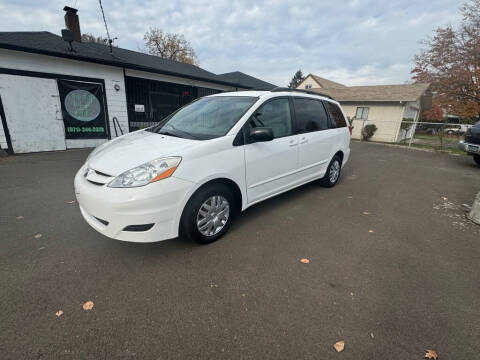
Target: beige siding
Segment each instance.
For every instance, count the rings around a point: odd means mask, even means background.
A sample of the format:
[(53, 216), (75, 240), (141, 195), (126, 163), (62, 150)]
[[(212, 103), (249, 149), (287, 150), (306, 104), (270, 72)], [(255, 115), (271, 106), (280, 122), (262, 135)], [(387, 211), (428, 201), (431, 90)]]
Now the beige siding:
[(404, 109), (404, 104), (364, 103), (341, 103), (343, 109), (345, 113), (349, 118), (353, 118), (355, 116), (357, 107), (369, 107), (369, 112), (367, 121), (359, 120), (354, 120), (352, 125), (354, 126), (352, 137), (356, 139), (360, 139), (363, 125), (371, 124), (375, 124), (377, 128), (377, 131), (371, 139), (372, 141), (389, 142), (396, 142), (398, 133), (403, 115)]
[(308, 77), (304, 79), (297, 88), (298, 89), (306, 89), (306, 85), (311, 85), (311, 88), (321, 88), (321, 86), (310, 76), (306, 76)]

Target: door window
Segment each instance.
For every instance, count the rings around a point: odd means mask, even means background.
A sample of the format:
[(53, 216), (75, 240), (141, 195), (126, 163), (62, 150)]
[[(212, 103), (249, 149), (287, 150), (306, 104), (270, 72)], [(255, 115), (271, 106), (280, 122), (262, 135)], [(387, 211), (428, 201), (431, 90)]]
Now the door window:
[(312, 99), (302, 98), (294, 98), (294, 102), (296, 118), (296, 124), (298, 132), (301, 133), (310, 132), (328, 129), (328, 119), (327, 114), (323, 105), (320, 101)]
[(278, 138), (293, 135), (290, 107), (288, 98), (281, 98), (270, 101), (260, 107), (252, 117), (249, 123), (250, 127), (268, 127), (272, 128), (274, 134), (274, 138)]

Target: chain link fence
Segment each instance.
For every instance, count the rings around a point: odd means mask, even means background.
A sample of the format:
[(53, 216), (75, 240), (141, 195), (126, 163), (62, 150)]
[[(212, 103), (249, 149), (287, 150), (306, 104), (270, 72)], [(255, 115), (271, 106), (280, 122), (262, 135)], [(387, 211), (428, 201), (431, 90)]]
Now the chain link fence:
[(396, 121), (380, 120), (365, 120), (353, 119), (351, 123), (353, 127), (352, 137), (356, 139), (363, 139), (362, 133), (370, 126), (374, 125), (376, 129), (373, 135), (369, 140), (374, 141), (392, 143), (408, 146), (431, 148), (438, 150), (457, 150), (459, 141), (463, 139), (468, 128), (473, 125), (442, 122), (416, 122), (410, 119), (406, 119), (400, 122)]

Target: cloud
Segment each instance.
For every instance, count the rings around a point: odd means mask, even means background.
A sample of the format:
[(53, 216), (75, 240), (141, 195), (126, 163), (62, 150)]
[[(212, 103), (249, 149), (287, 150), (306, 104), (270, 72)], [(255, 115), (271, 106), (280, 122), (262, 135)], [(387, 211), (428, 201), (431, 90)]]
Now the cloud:
[[(412, 58), (419, 49), (418, 41), (431, 33), (433, 28), (458, 21), (458, 4), (450, 0), (437, 0), (433, 6), (431, 1), (389, 0), (338, 0), (334, 2), (302, 0), (244, 0), (240, 1), (224, 0), (178, 0), (174, 1), (158, 0), (115, 0), (103, 2), (111, 36), (118, 37), (117, 45), (134, 50), (142, 46), (143, 33), (151, 26), (160, 28), (168, 32), (182, 33), (189, 40), (196, 51), (202, 68), (217, 73), (239, 70), (279, 85), (286, 85), (295, 71), (300, 68), (306, 73), (313, 73), (349, 85), (400, 83), (409, 80)], [(0, 6), (0, 21), (3, 31), (34, 31), (47, 30), (58, 34), (64, 26), (63, 11), (64, 1), (39, 2), (34, 0), (4, 0)], [(67, 5), (78, 7), (82, 31), (104, 36), (105, 30), (97, 0), (66, 0)]]

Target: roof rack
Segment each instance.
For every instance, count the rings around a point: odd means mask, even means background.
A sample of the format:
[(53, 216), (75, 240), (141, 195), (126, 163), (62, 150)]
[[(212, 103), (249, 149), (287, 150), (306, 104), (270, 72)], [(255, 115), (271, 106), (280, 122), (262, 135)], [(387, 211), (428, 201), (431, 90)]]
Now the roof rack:
[(269, 91), (274, 92), (295, 92), (304, 93), (308, 94), (315, 95), (323, 96), (330, 99), (335, 100), (334, 98), (329, 95), (323, 93), (310, 91), (301, 89), (288, 88), (284, 87), (277, 87)]

